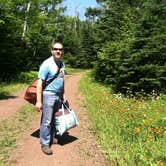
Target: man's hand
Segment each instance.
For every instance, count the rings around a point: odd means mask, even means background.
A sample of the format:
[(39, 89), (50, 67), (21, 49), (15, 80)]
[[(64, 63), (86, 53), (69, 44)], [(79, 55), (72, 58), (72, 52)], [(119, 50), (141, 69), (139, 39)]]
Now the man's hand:
[(42, 109), (42, 103), (41, 102), (37, 102), (35, 106), (36, 106), (36, 109), (39, 113)]

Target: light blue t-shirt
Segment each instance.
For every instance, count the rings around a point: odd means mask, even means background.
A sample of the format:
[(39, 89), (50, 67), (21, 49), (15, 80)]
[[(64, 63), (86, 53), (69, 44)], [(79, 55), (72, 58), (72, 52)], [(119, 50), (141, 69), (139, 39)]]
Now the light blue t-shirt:
[(54, 58), (52, 57), (54, 56), (51, 56), (42, 63), (39, 70), (38, 77), (39, 78), (45, 81), (47, 85), (47, 82), (49, 82), (49, 80), (53, 79), (56, 74), (57, 74), (58, 70), (58, 65), (59, 67), (61, 63), (61, 68), (59, 72), (58, 77), (54, 79), (51, 83), (48, 84), (44, 90), (45, 91), (51, 91), (57, 93), (61, 93), (63, 89), (64, 83), (64, 73), (65, 67), (64, 63), (57, 61), (59, 62), (55, 62)]

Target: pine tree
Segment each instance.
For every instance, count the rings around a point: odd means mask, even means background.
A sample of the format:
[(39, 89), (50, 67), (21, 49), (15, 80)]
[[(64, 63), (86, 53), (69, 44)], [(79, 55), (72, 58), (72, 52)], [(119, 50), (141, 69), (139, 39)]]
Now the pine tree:
[[(152, 92), (153, 90), (160, 91), (164, 91), (166, 84), (166, 71), (166, 65), (165, 44), (166, 26), (165, 15), (166, 17), (165, 1), (161, 0), (148, 0), (142, 3), (142, 4), (138, 1), (131, 3), (131, 1), (116, 0), (110, 2), (110, 10), (107, 5), (102, 13), (105, 13), (99, 17), (100, 22), (96, 30), (97, 32), (96, 38), (98, 51), (98, 61), (96, 64), (94, 72), (95, 78), (101, 81), (109, 84), (113, 87), (115, 91), (120, 92), (126, 93), (130, 90), (134, 93), (142, 90), (148, 93)], [(103, 5), (109, 3), (109, 1), (105, 1), (108, 3), (102, 2)], [(99, 49), (101, 45), (101, 49)]]
[[(165, 5), (166, 5), (165, 1), (153, 0), (155, 1), (147, 1), (144, 5), (144, 11), (147, 11), (143, 15), (139, 25), (137, 29), (136, 36), (135, 40), (132, 45), (132, 52), (129, 57), (125, 59), (126, 64), (123, 66), (127, 68), (127, 74), (125, 76), (121, 74), (121, 78), (118, 83), (116, 87), (118, 88), (121, 83), (121, 89), (126, 90), (128, 86), (132, 91), (139, 92), (142, 90), (150, 94), (154, 90), (158, 92), (164, 91), (166, 86), (166, 45), (165, 47), (166, 39), (166, 10)], [(122, 81), (124, 85), (122, 87)]]

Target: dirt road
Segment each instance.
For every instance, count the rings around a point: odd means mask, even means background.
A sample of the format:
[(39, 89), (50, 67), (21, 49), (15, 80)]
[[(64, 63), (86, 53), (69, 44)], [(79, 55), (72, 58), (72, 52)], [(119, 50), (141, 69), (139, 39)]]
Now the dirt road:
[[(18, 148), (15, 150), (13, 152), (8, 165), (12, 166), (16, 165), (17, 166), (93, 166), (107, 166), (109, 165), (105, 160), (99, 151), (97, 147), (94, 139), (89, 128), (89, 119), (87, 115), (87, 110), (86, 110), (80, 106), (81, 101), (83, 101), (81, 96), (78, 90), (78, 83), (82, 75), (83, 74), (76, 74), (70, 76), (66, 81), (65, 86), (66, 96), (70, 103), (71, 108), (75, 110), (79, 120), (79, 126), (70, 130), (69, 133), (62, 138), (59, 144), (50, 146), (53, 151), (53, 155), (48, 156), (42, 153), (39, 142), (39, 126), (41, 113), (39, 113), (38, 117), (32, 125), (30, 132), (25, 132), (24, 137), (18, 144)], [(13, 102), (13, 108), (17, 108), (19, 106), (14, 104), (16, 102)], [(20, 100), (24, 100), (21, 97)]]

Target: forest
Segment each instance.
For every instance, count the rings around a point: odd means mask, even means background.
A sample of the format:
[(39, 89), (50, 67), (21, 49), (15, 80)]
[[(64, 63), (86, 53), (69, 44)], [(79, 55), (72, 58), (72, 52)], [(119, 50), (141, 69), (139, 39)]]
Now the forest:
[(0, 82), (9, 82), (14, 78), (18, 76), (21, 72), (38, 71), (39, 66), (44, 59), (50, 56), (50, 46), (53, 41), (59, 41), (63, 43), (65, 51), (63, 59), (66, 65), (72, 68), (93, 69), (93, 78), (97, 81), (110, 86), (116, 92), (133, 95), (140, 93), (165, 93), (166, 83), (166, 6), (166, 0), (105, 0), (96, 0), (99, 5), (99, 8), (87, 8), (85, 15), (87, 20), (80, 20), (79, 13), (74, 17), (67, 16), (64, 14), (66, 7), (62, 5), (63, 0), (4, 0), (0, 0), (0, 34), (1, 38), (0, 47)]

